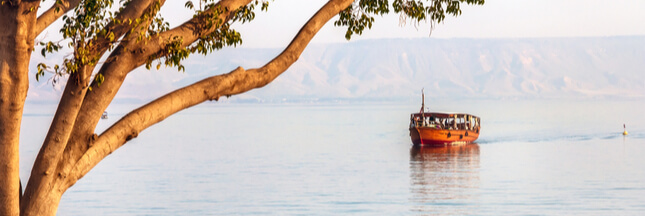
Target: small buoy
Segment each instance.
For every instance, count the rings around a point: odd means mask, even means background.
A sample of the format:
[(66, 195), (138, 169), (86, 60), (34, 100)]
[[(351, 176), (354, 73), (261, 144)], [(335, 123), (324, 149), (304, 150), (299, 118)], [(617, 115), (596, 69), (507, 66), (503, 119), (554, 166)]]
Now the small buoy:
[(625, 124), (622, 126), (624, 126), (624, 130), (623, 134), (624, 136), (628, 135), (628, 132), (626, 130)]

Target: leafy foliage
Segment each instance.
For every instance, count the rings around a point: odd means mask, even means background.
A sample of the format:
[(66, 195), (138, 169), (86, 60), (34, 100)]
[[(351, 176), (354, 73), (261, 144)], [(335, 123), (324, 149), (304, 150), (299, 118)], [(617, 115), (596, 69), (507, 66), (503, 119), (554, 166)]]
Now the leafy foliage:
[(345, 36), (346, 40), (350, 40), (353, 34), (361, 35), (364, 30), (372, 27), (375, 15), (382, 15), (390, 12), (390, 5), (395, 13), (399, 14), (403, 19), (410, 18), (413, 22), (418, 23), (422, 21), (430, 21), (432, 27), (436, 23), (440, 23), (445, 19), (446, 15), (450, 15), (457, 16), (461, 14), (460, 3), (483, 5), (486, 0), (394, 0), (391, 6), (387, 0), (357, 0), (349, 7), (339, 14), (339, 19), (333, 23), (336, 26), (347, 26), (347, 30)]
[[(115, 1), (112, 0), (84, 0), (74, 9), (71, 15), (66, 14), (62, 18), (64, 23), (60, 31), (64, 41), (67, 41), (67, 47), (73, 49), (73, 57), (64, 59), (61, 65), (55, 64), (53, 72), (49, 66), (42, 63), (38, 64), (38, 71), (36, 75), (37, 80), (44, 75), (45, 71), (52, 72), (58, 76), (77, 73), (80, 68), (85, 65), (90, 66), (96, 65), (100, 57), (99, 53), (93, 51), (98, 46), (105, 46), (105, 44), (97, 44), (99, 38), (107, 39), (108, 46), (112, 46), (116, 41), (114, 33), (107, 27), (109, 23), (115, 21), (114, 14), (110, 9)], [(55, 43), (50, 41), (46, 43), (39, 43), (42, 47), (41, 53), (44, 57), (48, 53), (52, 53), (61, 50), (62, 46), (60, 41)], [(59, 0), (55, 3), (61, 4), (63, 3)], [(56, 10), (61, 10), (57, 7)]]
[[(67, 47), (73, 50), (72, 57), (63, 59), (62, 64), (51, 67), (43, 63), (38, 64), (36, 76), (37, 80), (48, 72), (52, 73), (56, 76), (72, 75), (78, 72), (84, 65), (92, 68), (98, 64), (103, 52), (97, 51), (107, 47), (110, 51), (125, 40), (113, 32), (115, 26), (125, 26), (129, 28), (128, 34), (134, 35), (138, 42), (146, 43), (149, 39), (169, 30), (169, 24), (158, 13), (162, 5), (160, 1), (157, 1), (149, 7), (141, 17), (135, 19), (119, 20), (116, 15), (121, 12), (129, 4), (131, 0), (120, 0), (121, 7), (115, 11), (110, 10), (114, 4), (114, 0), (83, 0), (72, 12), (61, 17), (64, 23), (60, 31), (63, 37), (62, 41), (54, 42), (41, 42), (42, 49), (41, 53), (44, 57), (49, 53), (57, 52), (64, 49), (60, 43), (65, 40)], [(150, 69), (154, 61), (157, 61), (156, 69), (163, 65), (178, 68), (181, 72), (185, 69), (181, 62), (194, 52), (205, 55), (227, 46), (236, 46), (242, 43), (242, 38), (240, 33), (230, 27), (233, 22), (251, 22), (255, 17), (255, 7), (261, 5), (260, 9), (264, 11), (268, 9), (269, 2), (265, 1), (257, 1), (236, 10), (233, 17), (225, 21), (218, 16), (226, 10), (219, 6), (215, 0), (199, 0), (199, 8), (195, 7), (194, 1), (187, 1), (185, 7), (194, 11), (195, 34), (202, 35), (197, 41), (187, 46), (181, 37), (174, 37), (167, 43), (162, 51), (154, 55), (147, 57), (146, 68)], [(95, 74), (94, 81), (98, 86), (105, 78), (100, 74)]]
[(188, 46), (184, 46), (183, 38), (178, 37), (174, 37), (171, 42), (167, 44), (163, 51), (157, 55), (149, 56), (145, 68), (150, 69), (154, 61), (157, 60), (156, 68), (159, 69), (163, 65), (172, 67), (176, 67), (180, 71), (184, 71), (185, 67), (180, 62), (190, 56), (190, 54), (197, 53), (205, 55), (220, 49), (226, 46), (236, 46), (242, 43), (242, 38), (240, 33), (230, 27), (235, 22), (245, 23), (252, 21), (255, 17), (255, 12), (256, 6), (261, 5), (261, 10), (264, 11), (268, 10), (269, 3), (266, 1), (255, 1), (250, 4), (240, 8), (235, 11), (233, 17), (226, 22), (220, 19), (219, 15), (225, 12), (223, 8), (219, 7), (216, 2), (209, 0), (200, 0), (199, 8), (196, 8), (192, 1), (188, 1), (184, 4), (186, 8), (194, 10), (195, 13), (193, 17), (197, 26), (195, 34), (203, 35), (196, 41)]

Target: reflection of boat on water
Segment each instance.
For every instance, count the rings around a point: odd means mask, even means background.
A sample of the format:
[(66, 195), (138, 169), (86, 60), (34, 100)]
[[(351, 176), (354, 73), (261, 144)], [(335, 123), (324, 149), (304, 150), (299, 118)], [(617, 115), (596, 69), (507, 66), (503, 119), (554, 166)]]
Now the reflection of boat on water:
[(438, 156), (442, 160), (454, 159), (465, 158), (471, 158), (471, 156), (479, 156), (479, 145), (475, 143), (471, 143), (473, 144), (454, 146), (450, 146), (439, 148), (411, 147), (411, 161), (436, 161)]
[(462, 113), (448, 113), (432, 112), (426, 113), (424, 110), (424, 97), (422, 92), (422, 106), (420, 112), (411, 114), (409, 130), (411, 139), (414, 145), (421, 146), (435, 146), (433, 147), (456, 145), (472, 143), (474, 141), (478, 138), (480, 130), (480, 118), (473, 115)]
[(108, 119), (108, 115), (107, 111), (104, 111), (101, 117), (101, 119)]
[[(478, 144), (467, 144), (463, 145), (434, 148), (413, 147), (410, 151), (410, 187), (411, 195), (410, 200), (412, 204), (411, 209), (414, 212), (420, 212), (427, 213), (431, 215), (472, 215), (478, 213), (475, 212), (476, 206), (469, 208), (469, 204), (477, 203), (478, 195), (479, 181), (480, 153)], [(457, 204), (461, 208), (454, 208)]]

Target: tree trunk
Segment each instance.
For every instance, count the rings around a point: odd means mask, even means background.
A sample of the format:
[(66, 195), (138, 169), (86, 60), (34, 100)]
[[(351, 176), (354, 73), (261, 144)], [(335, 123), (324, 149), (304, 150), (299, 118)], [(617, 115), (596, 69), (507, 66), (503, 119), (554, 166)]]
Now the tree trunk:
[[(21, 202), (21, 207), (22, 215), (55, 215), (62, 193), (68, 188), (60, 189), (59, 184), (60, 180), (64, 178), (65, 174), (61, 173), (57, 168), (57, 164), (62, 157), (62, 153), (69, 138), (73, 125), (74, 121), (69, 119), (75, 119), (86, 91), (82, 85), (74, 81), (80, 75), (77, 73), (71, 75), (70, 81), (67, 84), (52, 123), (52, 125), (46, 137), (43, 145), (37, 157), (26, 188), (24, 196), (28, 201)], [(86, 80), (79, 82), (88, 82)]]
[(33, 42), (32, 29), (36, 19), (35, 12), (29, 12), (29, 8), (39, 5), (26, 3), (15, 7), (6, 1), (0, 8), (0, 25), (2, 29), (0, 33), (0, 111), (0, 157), (0, 215), (7, 216), (16, 216), (20, 214), (19, 208), (20, 202), (19, 155), (19, 142), (20, 128), (24, 105), (29, 85), (28, 76), (30, 55), (33, 50)]
[(66, 191), (58, 189), (60, 187), (54, 187), (54, 189), (40, 196), (33, 198), (23, 198), (23, 201), (21, 211), (21, 215), (26, 216), (56, 216), (58, 206), (63, 193)]

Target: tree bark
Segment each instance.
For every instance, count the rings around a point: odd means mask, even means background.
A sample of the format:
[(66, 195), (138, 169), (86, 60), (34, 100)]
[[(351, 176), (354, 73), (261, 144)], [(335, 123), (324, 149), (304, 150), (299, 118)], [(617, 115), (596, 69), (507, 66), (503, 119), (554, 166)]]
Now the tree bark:
[(19, 144), (20, 128), (24, 105), (29, 85), (28, 76), (30, 55), (34, 45), (32, 31), (36, 18), (36, 12), (29, 9), (38, 6), (39, 1), (27, 3), (15, 4), (6, 3), (0, 6), (0, 25), (4, 28), (0, 32), (0, 111), (0, 158), (0, 215), (15, 216), (19, 215), (20, 192), (19, 165)]
[[(82, 81), (76, 82), (79, 78), (80, 72), (71, 75), (63, 93), (62, 97), (48, 133), (45, 138), (44, 143), (34, 163), (28, 183), (25, 192), (23, 196), (25, 201), (21, 203), (21, 209), (24, 215), (54, 215), (59, 201), (55, 199), (61, 197), (56, 195), (65, 192), (58, 189), (56, 180), (62, 178), (63, 174), (56, 170), (57, 165), (71, 132), (74, 122), (70, 119), (75, 119), (86, 91), (81, 82), (87, 82), (87, 79)], [(53, 203), (56, 206), (52, 207)], [(47, 212), (54, 212), (52, 214)]]

